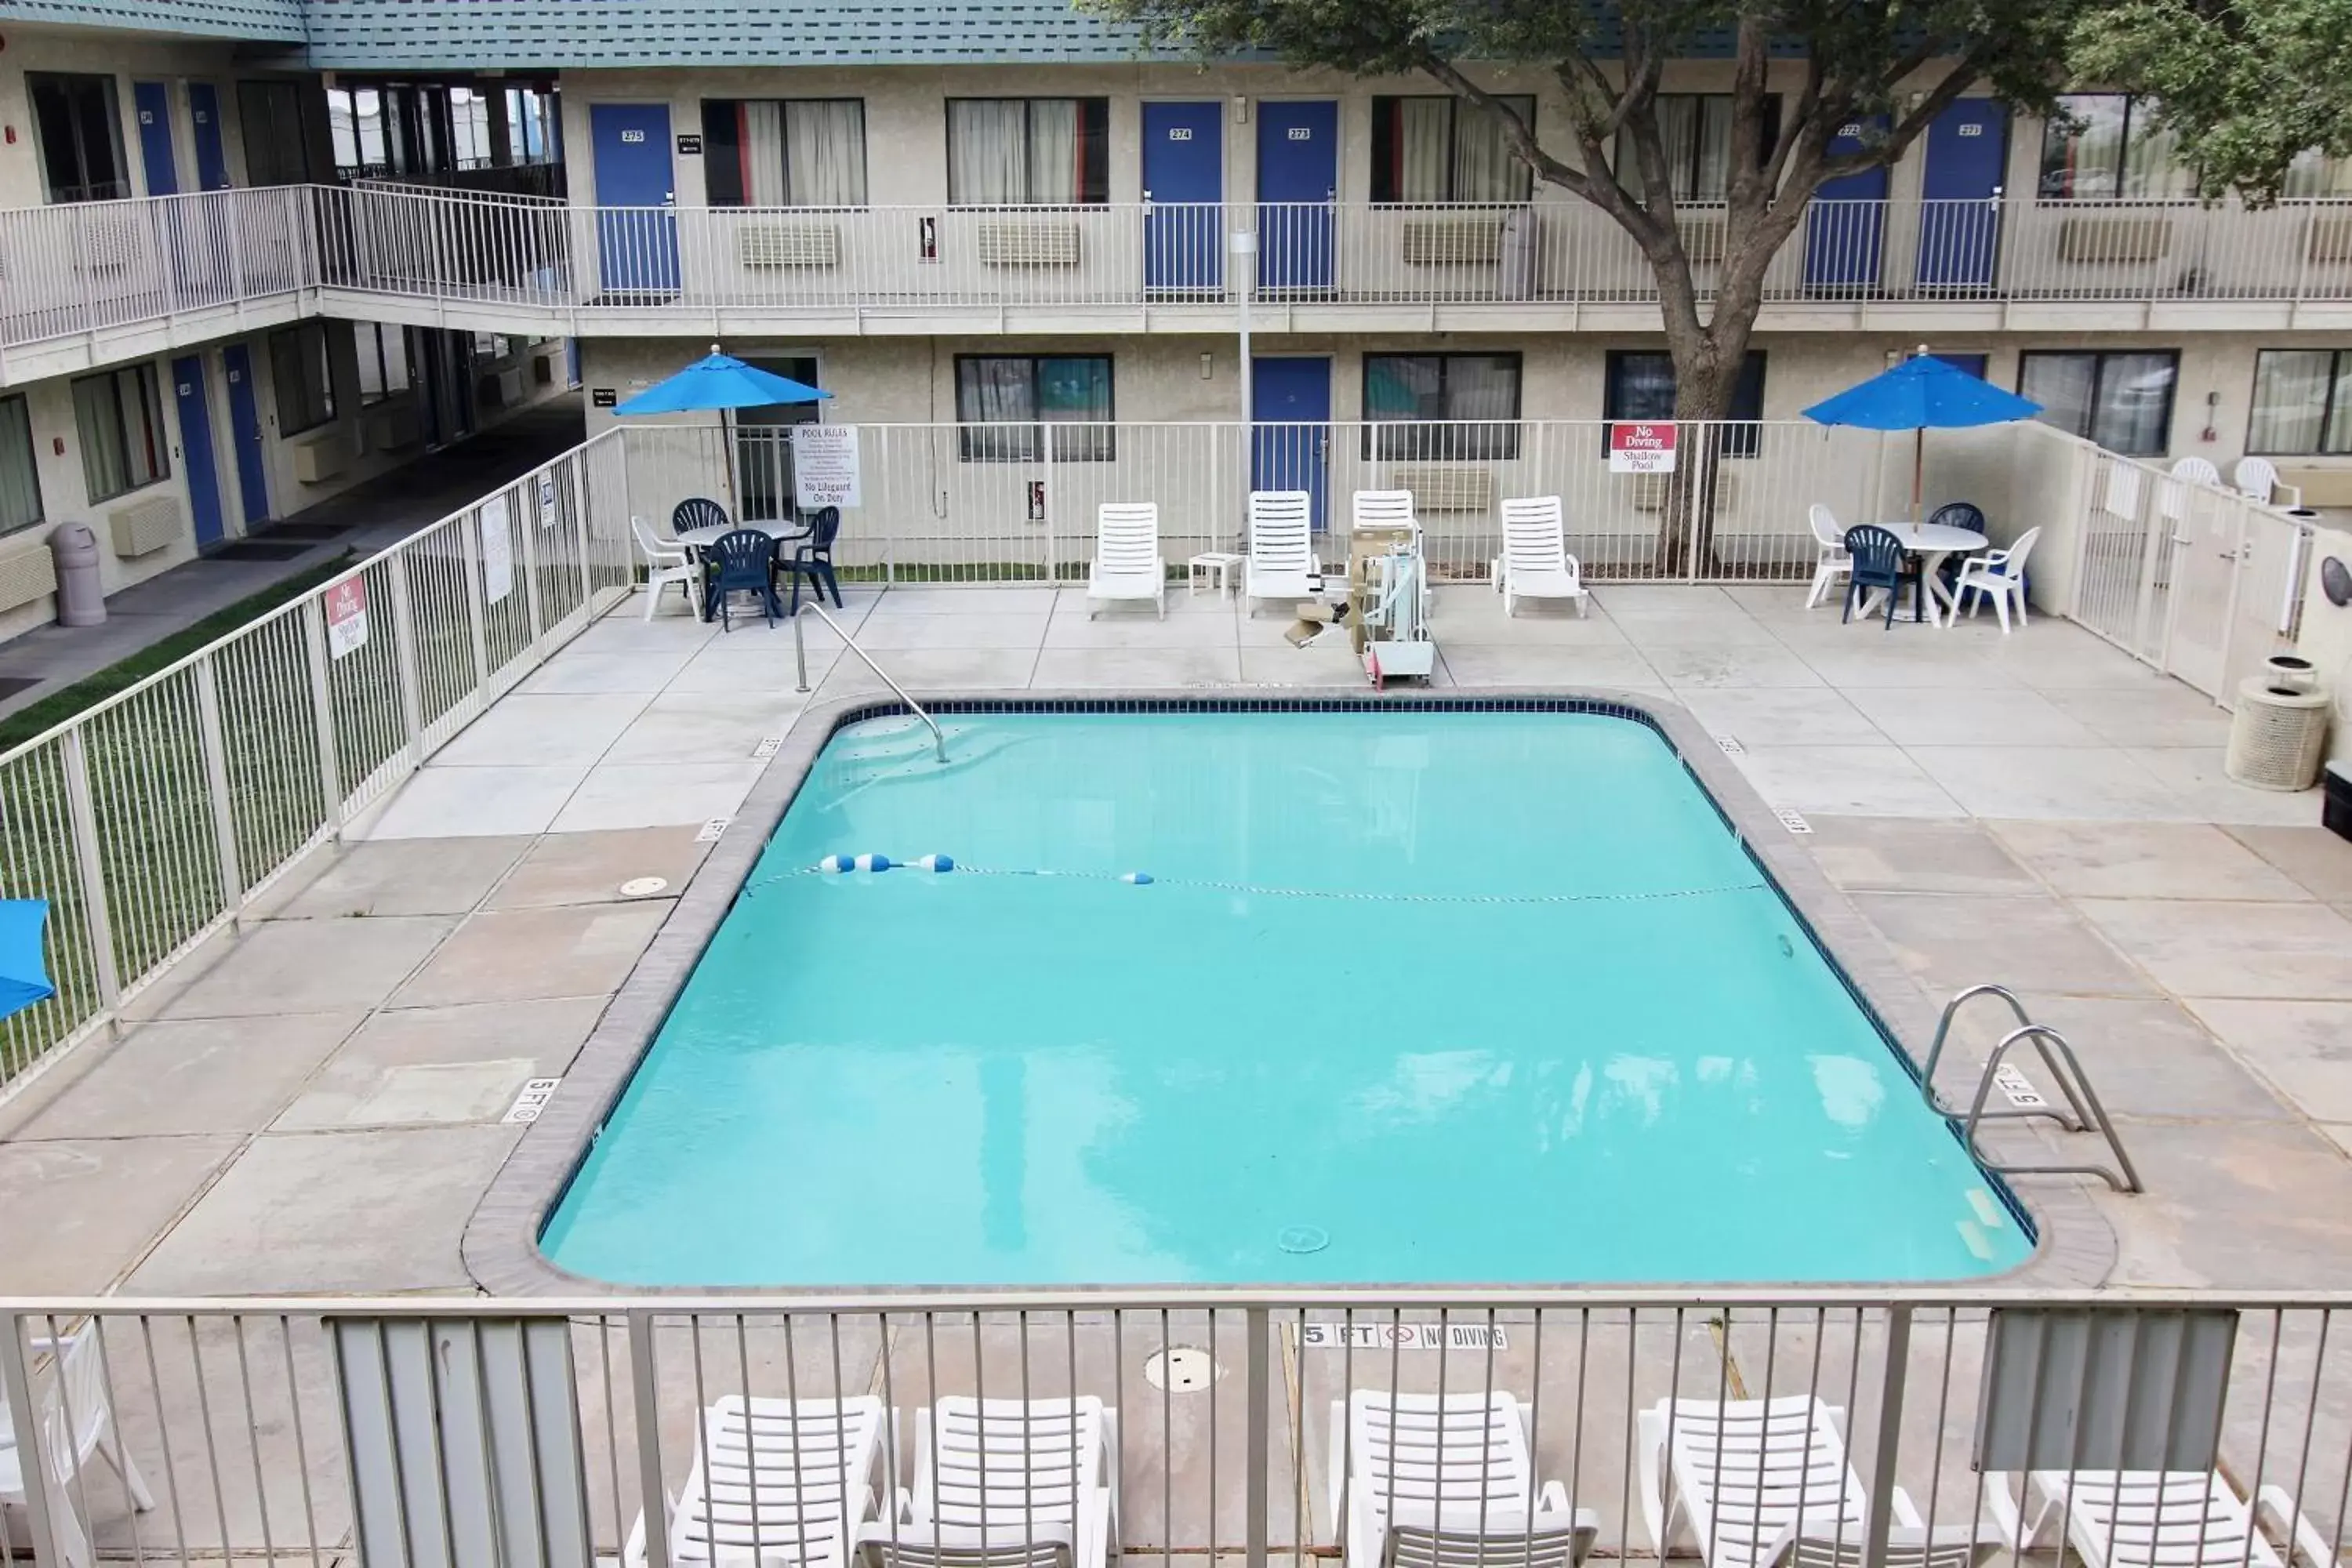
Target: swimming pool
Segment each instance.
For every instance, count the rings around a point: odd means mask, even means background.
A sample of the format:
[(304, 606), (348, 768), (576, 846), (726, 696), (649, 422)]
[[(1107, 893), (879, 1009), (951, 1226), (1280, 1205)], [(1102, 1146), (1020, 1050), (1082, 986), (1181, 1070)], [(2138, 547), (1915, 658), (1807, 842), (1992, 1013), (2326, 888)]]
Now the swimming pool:
[[(547, 1258), (578, 1276), (636, 1285), (1656, 1282), (1891, 1280), (1977, 1277), (2023, 1262), (2032, 1244), (1659, 732), (1633, 716), (1398, 707), (1372, 711), (979, 712), (952, 718), (948, 768), (903, 717), (847, 725), (825, 746), (540, 1237)], [(955, 871), (813, 871), (827, 855), (952, 856)]]

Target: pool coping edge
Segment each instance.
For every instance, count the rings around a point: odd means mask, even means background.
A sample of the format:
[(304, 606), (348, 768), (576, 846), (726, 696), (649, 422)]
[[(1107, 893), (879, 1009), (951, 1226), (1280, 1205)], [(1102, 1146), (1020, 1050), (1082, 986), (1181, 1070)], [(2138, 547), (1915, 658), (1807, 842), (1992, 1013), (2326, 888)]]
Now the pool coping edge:
[[(866, 692), (809, 702), (584, 1041), (556, 1092), (504, 1161), (467, 1221), (459, 1244), (464, 1266), (479, 1289), (491, 1296), (851, 1294), (852, 1287), (621, 1285), (572, 1274), (551, 1262), (537, 1239), (824, 749), (845, 724), (908, 712), (896, 698)], [(1484, 710), (1523, 704), (1575, 704), (1644, 722), (1673, 752), (1781, 896), (1855, 1001), (1916, 1076), (1941, 1010), (1882, 935), (1824, 872), (1694, 715), (1667, 698), (1603, 688), (1513, 687), (1370, 691), (1360, 687), (1216, 687), (924, 692), (916, 699), (941, 712), (1051, 710), (1160, 711), (1203, 706), (1284, 710), (1371, 710), (1383, 707)], [(2042, 1178), (2028, 1192), (1989, 1176), (2032, 1216), (2037, 1245), (2024, 1263), (1998, 1274), (1966, 1280), (1852, 1282), (1839, 1288), (1884, 1293), (1998, 1285), (2074, 1291), (2104, 1285), (2119, 1259), (2119, 1241), (2084, 1178)], [(2058, 1146), (2030, 1122), (2006, 1120), (1979, 1129), (1978, 1148), (1999, 1164), (2048, 1163)], [(1018, 1294), (1022, 1286), (906, 1287), (910, 1296)], [(1556, 1295), (1574, 1283), (1489, 1286), (1463, 1282), (1465, 1292)], [(1300, 1294), (1339, 1298), (1425, 1287), (1349, 1285), (1300, 1288)], [(1783, 1281), (1725, 1283), (1724, 1289), (1769, 1289)], [(1705, 1290), (1687, 1282), (1657, 1281), (1660, 1289)]]

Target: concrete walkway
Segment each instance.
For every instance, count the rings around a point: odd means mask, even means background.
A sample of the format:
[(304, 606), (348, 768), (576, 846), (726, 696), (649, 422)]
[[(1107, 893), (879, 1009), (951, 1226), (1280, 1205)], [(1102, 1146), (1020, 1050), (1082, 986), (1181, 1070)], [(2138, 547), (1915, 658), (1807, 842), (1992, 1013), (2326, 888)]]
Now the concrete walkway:
[(0, 646), (0, 688), (17, 679), (37, 683), (0, 700), (3, 717), (173, 636), (231, 605), (344, 552), (371, 555), (582, 441), (581, 398), (568, 392), (532, 406), (457, 446), (427, 455), (267, 526), (255, 539), (289, 538), (307, 547), (284, 560), (262, 561), (200, 557), (166, 571), (108, 598), (109, 620), (96, 627), (41, 626)]

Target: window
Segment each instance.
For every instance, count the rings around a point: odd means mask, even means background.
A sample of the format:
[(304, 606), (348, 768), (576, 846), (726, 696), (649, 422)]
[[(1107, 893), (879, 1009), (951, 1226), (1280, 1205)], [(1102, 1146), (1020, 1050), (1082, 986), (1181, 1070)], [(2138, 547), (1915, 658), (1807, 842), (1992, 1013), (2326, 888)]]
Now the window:
[(2039, 195), (2045, 200), (2101, 201), (2185, 198), (2193, 195), (2193, 174), (2174, 160), (2175, 136), (2155, 124), (2154, 100), (2118, 94), (2071, 94), (2057, 99), (2062, 111), (2045, 123)]
[(162, 479), (169, 474), (167, 438), (152, 365), (139, 364), (75, 380), (71, 384), (89, 502), (97, 504)]
[(2130, 456), (2161, 456), (2168, 448), (2179, 356), (2174, 351), (2130, 353), (2029, 352), (2021, 355), (2019, 394), (2042, 405), (2041, 421), (2087, 438), (2110, 450)]
[(407, 329), (383, 324), (360, 324), (355, 330), (358, 380), (361, 402), (363, 407), (408, 391), (412, 384)]
[[(796, 517), (792, 426), (820, 422), (821, 405), (814, 402), (742, 407), (733, 413), (743, 518), (752, 521), (793, 520)], [(809, 357), (750, 359), (757, 368), (813, 386), (819, 385), (817, 361)]]
[(705, 100), (701, 110), (707, 199), (710, 206), (801, 207), (859, 207), (867, 202), (864, 106), (859, 100)]
[(307, 138), (300, 110), (299, 89), (295, 82), (278, 80), (247, 80), (238, 82), (238, 99), (248, 182), (256, 186), (302, 184), (310, 180)]
[[(1670, 353), (1613, 351), (1607, 355), (1604, 416), (1608, 421), (1662, 422), (1674, 419), (1676, 379)], [(1717, 448), (1722, 458), (1756, 458), (1760, 447), (1766, 357), (1761, 351), (1748, 351), (1743, 361), (1726, 425)], [(1604, 428), (1603, 451), (1608, 438)]]
[(332, 421), (335, 410), (324, 327), (316, 321), (272, 332), (267, 340), (273, 377), (279, 437), (289, 437)]
[(2291, 199), (2352, 198), (2352, 158), (2331, 157), (2314, 150), (2298, 154), (2290, 163), (2282, 189), (2283, 195)]
[(968, 206), (1104, 205), (1108, 202), (1108, 99), (948, 100), (950, 203)]
[(2247, 447), (2249, 453), (2284, 456), (2352, 455), (2352, 349), (2268, 350), (2258, 353)]
[(1109, 461), (1114, 459), (1112, 358), (1108, 356), (957, 356), (957, 420), (966, 427), (961, 432), (961, 457), (967, 462), (1035, 461), (1046, 453), (1045, 430), (1055, 424), (1071, 424), (1079, 427), (1052, 430), (1051, 458), (1055, 461)]
[(27, 72), (26, 78), (49, 203), (65, 203), (117, 199), (131, 195), (121, 144), (114, 80), (110, 76)]
[[(1376, 97), (1372, 104), (1373, 131), (1371, 198), (1376, 203), (1524, 203), (1530, 197), (1533, 174), (1511, 149), (1503, 120), (1482, 108), (1449, 96)], [(1502, 100), (1533, 130), (1536, 101), (1532, 95)]]
[(43, 515), (26, 399), (21, 396), (0, 397), (0, 534), (19, 531), (41, 522)]
[(447, 97), (454, 167), (459, 170), (488, 168), (501, 161), (492, 133), (489, 95), (467, 86), (451, 86)]
[(554, 90), (512, 85), (505, 89), (508, 162), (518, 165), (560, 162), (560, 100)]
[(1475, 460), (1516, 458), (1518, 455), (1522, 358), (1517, 353), (1455, 353), (1448, 354), (1367, 354), (1363, 364), (1366, 458), (1394, 460)]
[[(1721, 203), (1727, 199), (1735, 99), (1729, 94), (1659, 94), (1655, 103), (1664, 157), (1673, 184), (1672, 195), (1676, 204)], [(1621, 184), (1638, 199), (1643, 198), (1643, 183), (1630, 133), (1619, 132), (1613, 165)], [(1759, 140), (1759, 157), (1768, 157), (1779, 132), (1780, 99), (1772, 94), (1765, 99), (1763, 133)]]

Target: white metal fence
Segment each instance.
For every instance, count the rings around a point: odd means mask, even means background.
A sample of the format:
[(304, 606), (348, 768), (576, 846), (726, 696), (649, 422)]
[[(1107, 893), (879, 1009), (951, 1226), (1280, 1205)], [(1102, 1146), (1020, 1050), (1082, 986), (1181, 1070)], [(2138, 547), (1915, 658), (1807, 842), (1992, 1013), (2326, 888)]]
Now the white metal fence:
[(20, 1090), (52, 1051), (107, 1024), (121, 1005), (176, 958), (233, 920), (282, 870), (387, 791), (591, 618), (631, 581), (622, 440), (615, 434), (576, 448), (254, 623), (0, 758), (0, 891), (50, 901), (47, 951), (58, 995), (0, 1022), (0, 1099)]
[[(1345, 204), (1124, 204), (1064, 208), (616, 208), (544, 198), (369, 183), (216, 192), (0, 211), (0, 346), (21, 345), (208, 305), (316, 289), (525, 312), (552, 327), (683, 311), (855, 317), (904, 310), (1202, 308), (1202, 324), (1228, 320), (1244, 294), (1268, 304), (1267, 328), (1283, 325), (1281, 308), (1319, 303), (1533, 306), (1655, 303), (1656, 285), (1637, 247), (1597, 209), (1563, 198), (1508, 206)], [(2352, 300), (2352, 202), (2291, 202), (2265, 211), (2224, 205), (1944, 202), (1814, 202), (1800, 232), (1772, 262), (1764, 295), (1778, 304), (1869, 300), (2146, 302)], [(1712, 292), (1725, 244), (1722, 212), (1694, 205), (1680, 219), (1701, 292)], [(1255, 258), (1228, 254), (1228, 230), (1255, 232)]]
[(61, 1568), (98, 1553), (143, 1562), (362, 1562), (373, 1568), (583, 1564), (593, 1557), (666, 1564), (710, 1527), (707, 1494), (740, 1560), (841, 1563), (862, 1534), (861, 1563), (938, 1563), (929, 1546), (964, 1529), (962, 1562), (1099, 1563), (1096, 1541), (1132, 1560), (1302, 1567), (1314, 1561), (1538, 1564), (1675, 1555), (1727, 1568), (1784, 1563), (1969, 1565), (2007, 1556), (2167, 1568), (2332, 1567), (2352, 1479), (2346, 1299), (1702, 1289), (1684, 1291), (1061, 1293), (815, 1299), (15, 1303), (0, 1310), (0, 1424), (30, 1479), (0, 1561)]

